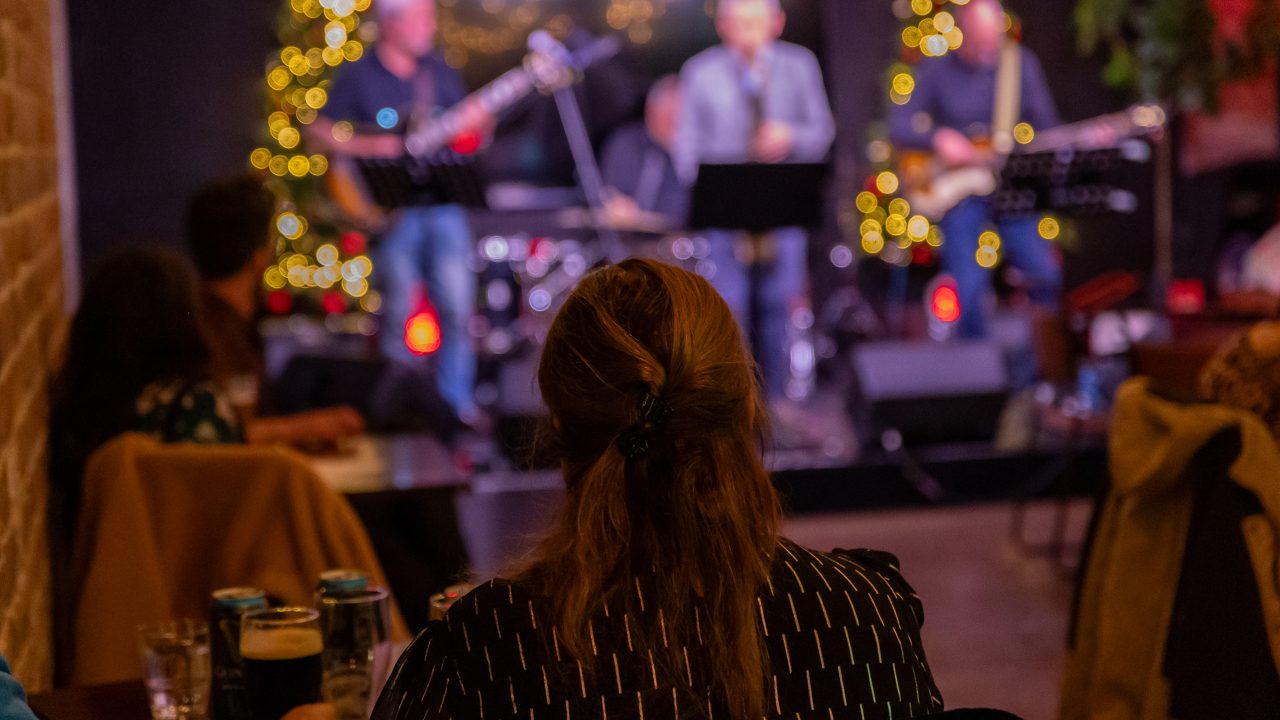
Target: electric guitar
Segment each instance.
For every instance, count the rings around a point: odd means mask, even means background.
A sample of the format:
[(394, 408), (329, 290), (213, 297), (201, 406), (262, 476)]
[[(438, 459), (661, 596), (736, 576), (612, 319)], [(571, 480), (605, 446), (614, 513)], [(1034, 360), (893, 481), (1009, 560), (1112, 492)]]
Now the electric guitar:
[[(967, 197), (991, 195), (999, 186), (999, 175), (1007, 157), (995, 153), (989, 140), (974, 141), (981, 158), (977, 164), (960, 167), (947, 166), (933, 151), (913, 150), (899, 152), (898, 161), (899, 177), (903, 195), (914, 211), (936, 221)], [(1068, 149), (1080, 151), (1107, 149), (1116, 146), (1123, 140), (1150, 135), (1163, 128), (1166, 121), (1165, 111), (1159, 105), (1135, 105), (1127, 110), (1039, 132), (1030, 143), (1016, 146), (1014, 154), (1029, 154)]]
[(331, 197), (347, 220), (367, 229), (377, 229), (385, 223), (386, 211), (374, 200), (359, 166), (362, 161), (413, 164), (419, 170), (432, 160), (448, 152), (453, 141), (461, 135), (476, 129), (467, 122), (472, 106), (478, 107), (486, 116), (496, 116), (535, 91), (547, 94), (576, 82), (586, 68), (617, 53), (621, 44), (615, 36), (605, 36), (572, 53), (544, 31), (537, 31), (529, 37), (530, 51), (519, 66), (506, 72), (442, 113), (430, 118), (410, 117), (404, 140), (405, 155), (398, 159), (372, 159), (334, 152), (326, 178), (326, 185)]

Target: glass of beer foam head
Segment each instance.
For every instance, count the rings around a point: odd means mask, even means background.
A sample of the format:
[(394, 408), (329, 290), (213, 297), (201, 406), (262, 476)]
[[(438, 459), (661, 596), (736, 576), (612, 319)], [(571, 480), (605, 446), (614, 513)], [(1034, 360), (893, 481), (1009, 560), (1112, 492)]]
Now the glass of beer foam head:
[(210, 651), (208, 627), (206, 623), (194, 620), (179, 620), (147, 623), (137, 627), (138, 637), (144, 668), (144, 679), (154, 720), (183, 720), (206, 717), (210, 687)]
[(318, 611), (310, 608), (288, 607), (251, 611), (243, 616), (241, 624), (240, 651), (243, 663), (247, 699), (253, 720), (279, 720), (294, 707), (322, 702), (322, 666), (323, 644)]

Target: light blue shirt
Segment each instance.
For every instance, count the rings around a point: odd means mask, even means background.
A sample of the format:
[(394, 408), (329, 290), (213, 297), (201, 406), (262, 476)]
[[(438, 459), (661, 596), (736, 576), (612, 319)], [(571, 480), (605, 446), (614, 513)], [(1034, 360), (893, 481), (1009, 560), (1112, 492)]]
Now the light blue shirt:
[(761, 53), (754, 68), (750, 68), (742, 55), (724, 45), (711, 47), (685, 62), (680, 75), (682, 102), (673, 149), (673, 159), (683, 181), (692, 183), (700, 163), (746, 163), (755, 131), (757, 111), (763, 114), (760, 120), (785, 122), (793, 129), (793, 148), (787, 162), (818, 162), (825, 158), (835, 135), (834, 122), (817, 60), (809, 50), (791, 43), (777, 42)]

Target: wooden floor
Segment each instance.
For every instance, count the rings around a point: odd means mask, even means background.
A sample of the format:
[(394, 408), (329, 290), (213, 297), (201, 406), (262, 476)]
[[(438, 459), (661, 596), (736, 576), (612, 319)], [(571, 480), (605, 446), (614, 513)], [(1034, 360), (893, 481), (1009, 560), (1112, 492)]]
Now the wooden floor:
[[(1019, 551), (1008, 535), (1010, 510), (1008, 503), (973, 506), (793, 517), (787, 521), (784, 533), (797, 542), (818, 549), (869, 547), (890, 551), (899, 556), (904, 574), (925, 603), (924, 641), (929, 660), (947, 707), (998, 707), (1032, 720), (1056, 718), (1074, 573), (1045, 557), (1029, 556)], [(1027, 520), (1027, 533), (1033, 540), (1048, 538), (1053, 505), (1034, 505)], [(1079, 541), (1088, 522), (1089, 505), (1083, 501), (1070, 504), (1069, 537)]]

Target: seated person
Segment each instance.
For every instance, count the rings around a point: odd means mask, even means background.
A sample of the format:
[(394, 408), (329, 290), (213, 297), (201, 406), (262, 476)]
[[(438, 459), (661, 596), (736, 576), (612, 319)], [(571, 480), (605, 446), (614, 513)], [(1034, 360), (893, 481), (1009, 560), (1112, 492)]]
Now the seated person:
[(647, 96), (644, 121), (623, 126), (610, 136), (601, 157), (601, 174), (609, 191), (605, 201), (605, 214), (608, 221), (622, 228), (638, 226), (648, 219), (651, 224), (679, 225), (685, 222), (688, 211), (688, 189), (680, 182), (670, 155), (680, 104), (680, 89), (678, 76), (668, 75), (655, 82)]
[(244, 421), (247, 440), (254, 443), (290, 442), (325, 443), (361, 433), (365, 424), (359, 413), (348, 407), (327, 408), (278, 417), (259, 416), (264, 367), (262, 341), (256, 325), (263, 274), (276, 260), (272, 231), (277, 199), (256, 176), (246, 175), (208, 184), (191, 199), (187, 209), (187, 243), (200, 279), (202, 311), (200, 323), (211, 349), (213, 374), (228, 390)]
[(35, 720), (35, 716), (27, 704), (25, 694), (21, 685), (10, 673), (10, 669), (4, 657), (0, 655), (0, 720)]
[(942, 702), (921, 645), (922, 606), (889, 554), (864, 551), (828, 553), (809, 550), (780, 536), (781, 505), (760, 457), (765, 411), (753, 364), (729, 308), (706, 279), (655, 261), (633, 259), (586, 276), (564, 305), (549, 331), (537, 377), (550, 417), (547, 434), (562, 466), (568, 496), (548, 536), (522, 566), (461, 598), (405, 651), (373, 711), (377, 720), (476, 717), (501, 718), (602, 717), (827, 717), (826, 709), (848, 717), (856, 705), (868, 718), (911, 717), (941, 710)]

